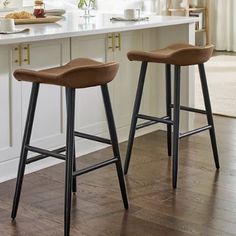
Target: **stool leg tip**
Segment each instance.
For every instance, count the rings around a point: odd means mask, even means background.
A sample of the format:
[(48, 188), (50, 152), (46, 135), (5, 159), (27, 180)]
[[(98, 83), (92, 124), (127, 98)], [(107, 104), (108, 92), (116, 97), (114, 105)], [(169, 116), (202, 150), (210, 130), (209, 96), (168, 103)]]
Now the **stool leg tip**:
[(175, 191), (177, 188), (177, 182), (173, 182), (172, 186)]
[(129, 203), (127, 198), (127, 201), (125, 203), (125, 209), (129, 209)]

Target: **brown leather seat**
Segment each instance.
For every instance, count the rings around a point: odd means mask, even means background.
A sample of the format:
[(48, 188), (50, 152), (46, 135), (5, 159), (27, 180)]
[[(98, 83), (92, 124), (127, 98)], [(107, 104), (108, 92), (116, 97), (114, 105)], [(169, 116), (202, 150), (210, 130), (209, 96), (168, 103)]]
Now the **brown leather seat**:
[(36, 71), (24, 69), (17, 69), (14, 73), (15, 78), (20, 81), (25, 81), (41, 83), (57, 85), (72, 88), (82, 88), (96, 86), (105, 84), (113, 80), (117, 72), (119, 67), (118, 63), (114, 62), (104, 63), (98, 62), (94, 60), (83, 58), (73, 60), (64, 66), (52, 68), (44, 70)]
[(150, 52), (138, 51), (130, 51), (127, 55), (130, 61), (136, 61), (149, 62), (162, 63), (183, 66), (194, 65), (198, 64), (202, 64), (209, 60), (213, 52), (214, 46), (212, 45), (208, 45), (204, 47), (195, 46), (188, 44), (174, 44), (162, 49)]

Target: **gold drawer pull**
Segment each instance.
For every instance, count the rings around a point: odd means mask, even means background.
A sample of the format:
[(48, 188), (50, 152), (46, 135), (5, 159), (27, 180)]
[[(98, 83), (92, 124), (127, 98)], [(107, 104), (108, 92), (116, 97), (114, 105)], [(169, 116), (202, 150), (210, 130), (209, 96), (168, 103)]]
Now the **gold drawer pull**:
[(26, 56), (27, 54), (27, 56), (24, 60), (25, 63), (26, 61), (29, 66), (31, 61), (30, 60), (30, 46), (28, 43), (27, 46), (24, 47), (24, 50), (27, 50)]
[(15, 60), (15, 63), (18, 63), (19, 66), (22, 66), (22, 49), (21, 45), (17, 45), (19, 46), (14, 49), (17, 53), (18, 51), (18, 59)]
[(116, 49), (120, 49), (118, 50), (121, 51), (121, 34), (120, 33), (114, 37), (116, 37), (117, 40), (118, 38), (118, 46), (116, 46)]
[(109, 37), (107, 38), (112, 40), (112, 44), (111, 42), (112, 46), (109, 46), (108, 49), (112, 49), (112, 52), (114, 52), (116, 47), (115, 44), (115, 36), (113, 33), (111, 36), (107, 36)]

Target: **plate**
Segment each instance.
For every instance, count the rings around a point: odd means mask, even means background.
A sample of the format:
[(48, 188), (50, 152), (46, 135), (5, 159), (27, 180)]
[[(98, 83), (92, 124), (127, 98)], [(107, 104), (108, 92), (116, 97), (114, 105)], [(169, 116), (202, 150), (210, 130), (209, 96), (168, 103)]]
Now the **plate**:
[(45, 13), (47, 16), (61, 16), (65, 14), (67, 12), (63, 9), (52, 9), (50, 10), (46, 10)]
[(16, 25), (25, 24), (33, 24), (48, 23), (53, 23), (57, 22), (63, 18), (64, 17), (58, 16), (47, 16), (43, 18), (24, 19), (16, 19), (14, 20)]
[(26, 28), (27, 29), (22, 29), (11, 31), (1, 31), (0, 29), (0, 34), (9, 34), (24, 33), (30, 31), (30, 29)]
[(143, 17), (137, 18), (129, 19), (122, 17), (113, 17), (109, 20), (114, 21), (136, 21), (134, 22), (138, 21), (142, 21), (149, 20), (149, 17)]

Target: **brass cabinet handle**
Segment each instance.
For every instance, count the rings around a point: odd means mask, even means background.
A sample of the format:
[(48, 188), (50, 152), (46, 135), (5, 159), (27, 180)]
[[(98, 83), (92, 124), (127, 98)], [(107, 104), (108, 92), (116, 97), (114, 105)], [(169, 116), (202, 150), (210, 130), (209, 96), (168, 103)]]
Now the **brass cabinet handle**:
[[(112, 36), (108, 36), (108, 44), (110, 44), (110, 40), (112, 40)], [(108, 46), (108, 49), (113, 49), (113, 47), (112, 46)]]
[(20, 66), (22, 66), (22, 49), (21, 45), (17, 45), (19, 46), (15, 48), (15, 51), (18, 52), (18, 59), (15, 60), (15, 64), (16, 63)]
[(116, 50), (117, 48), (120, 52), (121, 50), (121, 34), (119, 33), (115, 36), (116, 38), (117, 40), (118, 38), (118, 45), (116, 46)]
[(27, 50), (26, 56), (27, 55), (25, 59), (24, 58), (24, 62), (27, 62), (28, 65), (30, 65), (30, 46), (28, 43), (27, 46), (24, 46), (24, 50)]
[(107, 38), (112, 40), (111, 46), (108, 47), (108, 49), (112, 49), (112, 52), (114, 52), (116, 47), (115, 42), (116, 44), (115, 39), (115, 35), (113, 32), (112, 35), (108, 36), (109, 37)]
[(121, 35), (120, 33), (116, 34), (112, 33), (109, 37), (108, 35), (108, 39), (111, 40), (111, 46), (108, 47), (108, 49), (112, 49), (112, 53), (113, 51), (114, 53), (117, 48), (120, 52), (121, 50)]

